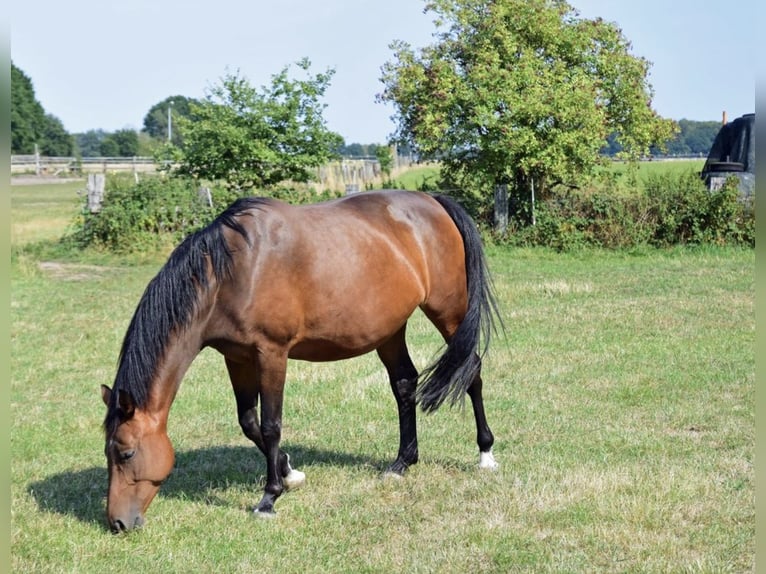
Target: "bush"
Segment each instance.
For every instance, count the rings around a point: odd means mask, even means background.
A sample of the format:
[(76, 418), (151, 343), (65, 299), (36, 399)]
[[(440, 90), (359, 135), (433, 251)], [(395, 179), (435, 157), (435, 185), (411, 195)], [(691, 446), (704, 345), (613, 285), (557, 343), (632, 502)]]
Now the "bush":
[(200, 196), (198, 184), (188, 179), (156, 177), (146, 177), (137, 183), (129, 176), (108, 176), (100, 212), (91, 214), (87, 207), (87, 198), (83, 198), (82, 210), (68, 239), (81, 247), (94, 246), (120, 252), (155, 249), (176, 243), (187, 234), (209, 223), (217, 213), (229, 204), (236, 196), (224, 190), (211, 189), (213, 208)]
[(651, 242), (658, 246), (668, 246), (678, 244), (739, 244), (754, 245), (754, 212), (741, 200), (735, 177), (731, 179), (721, 189), (713, 192), (708, 191), (698, 176), (693, 171), (675, 176), (667, 174), (653, 176), (647, 179), (644, 192), (651, 202), (651, 213), (655, 230)]
[[(108, 176), (100, 213), (90, 213), (87, 207), (87, 198), (84, 196), (81, 212), (73, 227), (73, 232), (65, 239), (78, 247), (94, 247), (122, 253), (163, 249), (174, 246), (190, 233), (208, 224), (241, 194), (224, 187), (210, 187), (212, 207), (207, 203), (207, 198), (200, 195), (198, 181), (187, 178), (159, 176), (145, 178), (138, 182), (126, 175)], [(338, 197), (337, 193), (326, 191), (319, 193), (311, 189), (278, 188), (270, 191), (266, 195), (295, 204), (304, 204)]]
[(535, 205), (535, 225), (529, 225), (530, 216), (528, 206), (524, 206), (512, 217), (506, 234), (494, 238), (503, 243), (522, 246), (536, 245), (550, 247), (561, 251), (594, 246), (613, 249), (650, 245), (661, 247), (681, 244), (754, 245), (754, 208), (742, 201), (734, 179), (730, 180), (722, 189), (714, 192), (708, 191), (695, 171), (655, 174), (637, 182), (633, 191), (626, 190), (618, 178), (607, 178), (595, 183), (588, 189), (555, 189)]
[(647, 205), (643, 197), (618, 195), (605, 190), (565, 190), (560, 190), (535, 206), (535, 225), (527, 225), (530, 216), (525, 213), (511, 219), (511, 242), (526, 245), (541, 245), (564, 251), (587, 247), (624, 248), (646, 243), (651, 233), (647, 220)]
[[(514, 198), (516, 213), (511, 217), (508, 230), (502, 236), (489, 232), (490, 238), (499, 243), (522, 246), (543, 246), (565, 251), (588, 247), (616, 249), (646, 246), (664, 247), (678, 244), (755, 245), (754, 205), (742, 202), (734, 178), (716, 192), (708, 191), (695, 171), (690, 172), (654, 174), (628, 188), (620, 177), (607, 177), (584, 189), (556, 188), (538, 201), (535, 207), (535, 225), (529, 225), (531, 211), (518, 197)], [(174, 246), (187, 234), (208, 224), (239, 195), (225, 188), (211, 187), (212, 209), (199, 195), (197, 182), (188, 178), (147, 177), (136, 184), (131, 177), (109, 176), (100, 213), (92, 215), (87, 209), (86, 198), (73, 232), (67, 239), (79, 247), (94, 246), (120, 252), (149, 251)], [(337, 197), (342, 194), (326, 191), (319, 193), (308, 187), (272, 189), (267, 195), (295, 204), (305, 204)], [(470, 199), (477, 197), (463, 192), (461, 199), (477, 221), (488, 227), (492, 216)]]

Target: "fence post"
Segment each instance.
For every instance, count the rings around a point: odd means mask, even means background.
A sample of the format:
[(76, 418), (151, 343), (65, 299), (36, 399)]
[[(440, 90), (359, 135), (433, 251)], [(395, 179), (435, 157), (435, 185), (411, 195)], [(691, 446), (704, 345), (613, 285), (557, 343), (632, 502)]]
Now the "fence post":
[(211, 192), (209, 187), (201, 187), (198, 189), (198, 193), (200, 200), (208, 205), (208, 207), (213, 207)]
[(500, 233), (505, 233), (508, 225), (508, 192), (506, 184), (496, 184), (494, 192), (494, 218), (495, 230)]
[(103, 174), (92, 173), (88, 175), (87, 190), (87, 207), (91, 213), (97, 213), (100, 211), (105, 187), (105, 175)]

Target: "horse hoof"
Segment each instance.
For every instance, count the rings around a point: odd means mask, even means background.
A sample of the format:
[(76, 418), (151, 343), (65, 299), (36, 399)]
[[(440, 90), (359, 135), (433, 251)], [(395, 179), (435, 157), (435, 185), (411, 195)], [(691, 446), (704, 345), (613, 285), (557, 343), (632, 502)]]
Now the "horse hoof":
[(403, 474), (394, 471), (388, 470), (381, 474), (381, 479), (385, 481), (389, 480), (393, 480), (398, 481), (403, 479)]
[(485, 470), (490, 470), (494, 471), (498, 469), (499, 465), (496, 461), (491, 451), (486, 452), (480, 452), (479, 468)]
[(253, 515), (259, 518), (264, 519), (272, 519), (276, 517), (276, 513), (273, 510), (269, 511), (262, 511), (257, 508), (253, 510)]
[(291, 469), (287, 476), (283, 477), (283, 483), (284, 487), (288, 490), (294, 490), (304, 485), (306, 481), (306, 476), (303, 472), (293, 469)]

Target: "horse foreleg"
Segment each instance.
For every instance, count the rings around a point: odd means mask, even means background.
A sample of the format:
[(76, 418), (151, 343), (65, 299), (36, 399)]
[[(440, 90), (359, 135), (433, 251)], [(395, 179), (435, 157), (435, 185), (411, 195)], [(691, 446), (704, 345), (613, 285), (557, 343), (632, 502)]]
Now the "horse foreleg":
[(475, 377), (467, 392), (471, 400), (476, 423), (477, 433), (477, 442), (480, 454), (479, 467), (483, 469), (495, 470), (499, 466), (492, 453), (492, 448), (494, 441), (494, 437), (488, 425), (485, 413), (482, 394), (482, 389), (483, 383), (479, 372)]
[[(226, 364), (229, 373), (236, 399), (238, 416), (238, 421), (244, 435), (254, 443), (267, 458), (267, 450), (261, 429), (258, 413), (258, 386), (254, 367), (250, 365), (232, 362), (227, 359)], [(297, 488), (305, 484), (305, 474), (292, 468), (289, 461), (289, 455), (281, 450), (278, 450), (278, 460), (277, 464), (284, 488), (288, 490)]]
[(266, 482), (263, 497), (255, 509), (257, 514), (270, 516), (274, 514), (274, 503), (284, 490), (283, 474), (284, 468), (280, 466), (280, 462), (287, 462), (289, 469), (289, 463), (286, 459), (280, 460), (281, 451), (279, 447), (281, 439), (283, 396), (287, 363), (287, 358), (286, 354), (262, 352), (259, 357), (260, 361), (257, 372), (261, 409), (261, 420), (260, 429), (263, 442), (267, 468)]
[(399, 418), (400, 442), (397, 458), (388, 468), (386, 473), (398, 476), (402, 476), (409, 466), (418, 462), (418, 446), (416, 420), (416, 402), (415, 395), (418, 373), (409, 355), (405, 340), (405, 326), (395, 336), (378, 349), (378, 354), (387, 369), (392, 390), (396, 400)]
[[(266, 456), (266, 450), (261, 431), (257, 411), (257, 403), (251, 406), (243, 408), (238, 407), (239, 421), (241, 427), (244, 435), (256, 444), (261, 452)], [(288, 490), (294, 490), (305, 484), (305, 473), (292, 468), (290, 464), (290, 458), (288, 454), (280, 449), (278, 466), (283, 480), (284, 488)]]

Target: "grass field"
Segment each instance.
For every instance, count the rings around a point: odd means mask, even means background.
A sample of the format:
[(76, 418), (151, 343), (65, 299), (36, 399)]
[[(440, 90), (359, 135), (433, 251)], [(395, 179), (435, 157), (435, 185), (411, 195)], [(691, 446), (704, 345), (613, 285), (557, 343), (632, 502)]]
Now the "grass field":
[[(689, 171), (700, 172), (704, 164), (704, 159), (686, 159), (682, 160), (662, 161), (649, 161), (636, 164), (636, 175), (639, 180), (662, 174), (676, 174)], [(424, 165), (411, 168), (395, 178), (396, 183), (405, 189), (419, 190), (424, 183), (437, 184), (439, 169), (438, 165)], [(627, 163), (614, 161), (608, 164), (605, 169), (609, 172), (620, 174), (625, 174), (629, 168)]]
[[(156, 258), (126, 261), (115, 257), (50, 260), (35, 243), (60, 236), (77, 207), (75, 189), (64, 186), (12, 186), (11, 349), (11, 547), (13, 572), (93, 572), (130, 570), (152, 572), (657, 572), (754, 572), (755, 524), (754, 484), (755, 286), (753, 251), (712, 249), (558, 254), (543, 250), (487, 248), (507, 332), (496, 340), (485, 364), (485, 395), (500, 471), (479, 472), (471, 410), (447, 409), (419, 418), (421, 460), (402, 481), (381, 480), (380, 473), (396, 454), (398, 436), (395, 407), (384, 372), (374, 356), (330, 364), (290, 363), (282, 443), (309, 483), (279, 498), (275, 520), (254, 519), (249, 510), (261, 497), (265, 468), (261, 455), (240, 433), (222, 359), (214, 351), (204, 350), (188, 372), (170, 415), (169, 433), (177, 452), (176, 468), (149, 509), (145, 528), (122, 538), (109, 534), (104, 521), (106, 478), (99, 384), (112, 384), (120, 343), (139, 296), (162, 262)], [(413, 360), (421, 367), (439, 350), (439, 341), (429, 324), (416, 315), (409, 331)]]

